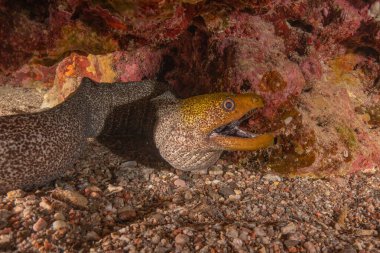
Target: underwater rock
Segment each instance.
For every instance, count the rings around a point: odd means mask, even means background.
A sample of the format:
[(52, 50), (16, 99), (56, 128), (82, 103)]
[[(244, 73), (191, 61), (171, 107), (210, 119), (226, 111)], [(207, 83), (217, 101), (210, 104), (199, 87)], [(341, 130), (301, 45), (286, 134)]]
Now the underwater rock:
[(320, 176), (346, 173), (379, 167), (380, 161), (380, 55), (380, 6), (377, 1), (329, 0), (316, 3), (306, 0), (284, 1), (277, 0), (243, 1), (206, 1), (202, 0), (162, 1), (89, 1), (83, 0), (69, 1), (57, 0), (46, 3), (41, 1), (14, 0), (0, 3), (0, 84), (45, 89), (50, 89), (45, 98), (43, 107), (51, 107), (63, 101), (79, 84), (81, 77), (87, 76), (97, 81), (107, 82), (155, 79), (169, 83), (181, 98), (209, 92), (225, 91), (238, 92), (256, 92), (264, 98), (266, 106), (246, 123), (246, 127), (257, 132), (273, 132), (278, 135), (278, 144), (271, 149), (255, 153), (234, 153), (239, 158), (244, 158), (285, 174)]
[(147, 78), (152, 80), (156, 76), (160, 69), (160, 65), (162, 60), (162, 50), (155, 50), (149, 47), (142, 47), (131, 52), (119, 51), (104, 55), (92, 55), (84, 56), (73, 54), (61, 61), (56, 67), (56, 73), (53, 87), (45, 95), (42, 107), (51, 107), (60, 103), (79, 86), (82, 77), (86, 76), (98, 82), (113, 82), (120, 81), (124, 82), (135, 81), (140, 81)]
[(203, 23), (195, 24), (191, 31), (186, 32), (173, 46), (171, 52), (166, 56), (166, 60), (171, 62), (171, 70), (166, 73), (165, 78), (177, 91), (185, 96), (212, 91), (230, 91), (237, 92), (254, 91), (263, 97), (266, 103), (264, 114), (268, 117), (272, 117), (280, 104), (288, 100), (288, 96), (298, 96), (305, 85), (305, 81), (299, 66), (287, 58), (283, 41), (280, 37), (276, 36), (273, 25), (265, 21), (259, 17), (239, 12), (233, 12), (228, 16), (229, 24), (225, 25), (224, 31), (210, 35), (202, 31), (208, 28)]
[(97, 1), (92, 3), (84, 0), (72, 1), (57, 0), (47, 3), (43, 1), (32, 2), (21, 0), (14, 1), (1, 1), (0, 6), (0, 37), (2, 42), (0, 46), (1, 57), (0, 62), (0, 72), (8, 74), (16, 70), (26, 63), (39, 63), (45, 65), (51, 65), (61, 60), (72, 52), (83, 54), (104, 54), (127, 49), (130, 44), (149, 45), (161, 44), (177, 38), (187, 27), (196, 13), (193, 6), (197, 1), (176, 1), (172, 2), (146, 1)]

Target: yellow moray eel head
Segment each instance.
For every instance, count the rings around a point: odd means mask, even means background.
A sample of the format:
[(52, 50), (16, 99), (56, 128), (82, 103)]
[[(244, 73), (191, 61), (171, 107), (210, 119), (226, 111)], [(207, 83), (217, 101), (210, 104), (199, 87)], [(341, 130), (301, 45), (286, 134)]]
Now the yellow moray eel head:
[(255, 135), (239, 128), (240, 123), (249, 117), (250, 114), (253, 110), (264, 106), (262, 99), (258, 96), (250, 93), (244, 94), (218, 93), (202, 95), (180, 100), (168, 93), (154, 100), (158, 113), (154, 136), (155, 143), (161, 156), (175, 168), (183, 170), (189, 170), (204, 169), (209, 167), (214, 164), (224, 150), (237, 151), (252, 151), (272, 145), (275, 137), (271, 134)]

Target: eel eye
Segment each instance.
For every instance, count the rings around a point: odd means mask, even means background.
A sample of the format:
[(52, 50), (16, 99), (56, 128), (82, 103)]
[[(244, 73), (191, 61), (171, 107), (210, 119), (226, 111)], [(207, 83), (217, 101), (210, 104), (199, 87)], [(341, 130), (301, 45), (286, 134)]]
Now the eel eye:
[(235, 102), (230, 98), (227, 98), (223, 103), (223, 109), (227, 110), (225, 111), (230, 111), (234, 110), (235, 106)]

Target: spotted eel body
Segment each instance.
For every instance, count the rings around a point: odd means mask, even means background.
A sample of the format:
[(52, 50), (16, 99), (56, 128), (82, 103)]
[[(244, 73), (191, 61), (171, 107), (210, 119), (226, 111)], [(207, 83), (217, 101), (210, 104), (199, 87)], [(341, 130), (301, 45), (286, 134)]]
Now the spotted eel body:
[[(0, 117), (0, 192), (5, 192), (17, 188), (29, 188), (44, 184), (60, 176), (68, 166), (72, 165), (85, 148), (87, 138), (97, 136), (108, 131), (119, 119), (112, 118), (115, 110), (126, 105), (135, 103), (139, 104), (147, 102), (167, 90), (167, 86), (153, 81), (149, 81), (125, 83), (99, 84), (94, 82), (84, 77), (77, 90), (62, 103), (50, 109), (35, 113), (4, 116)], [(134, 108), (144, 108), (144, 106), (137, 106)], [(128, 120), (128, 116), (122, 118)], [(135, 115), (141, 113), (137, 111)]]
[(185, 170), (193, 170), (206, 169), (215, 163), (224, 150), (247, 150), (251, 151), (270, 146), (275, 139), (272, 134), (255, 135), (239, 128), (239, 124), (246, 118), (252, 110), (263, 106), (262, 98), (252, 93), (243, 94), (215, 93), (181, 99), (176, 98), (168, 89), (166, 85), (152, 81), (124, 83), (98, 84), (85, 77), (77, 90), (58, 106), (38, 113), (6, 116), (0, 117), (0, 192), (4, 192), (17, 188), (26, 189), (46, 183), (60, 176), (68, 166), (72, 165), (86, 146), (87, 138), (107, 135), (142, 136), (152, 143), (162, 158), (176, 169)]

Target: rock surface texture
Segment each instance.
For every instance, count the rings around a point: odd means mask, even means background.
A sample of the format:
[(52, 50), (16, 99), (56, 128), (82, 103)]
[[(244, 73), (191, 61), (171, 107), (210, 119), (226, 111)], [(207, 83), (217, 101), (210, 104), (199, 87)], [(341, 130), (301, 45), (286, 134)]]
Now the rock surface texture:
[(63, 101), (78, 85), (81, 77), (87, 76), (101, 82), (124, 81), (139, 81), (145, 79), (156, 79), (170, 83), (180, 97), (215, 91), (231, 91), (235, 92), (254, 91), (265, 98), (266, 108), (260, 112), (260, 120), (250, 120), (246, 126), (256, 131), (272, 131), (279, 136), (279, 143), (268, 152), (232, 155), (261, 163), (275, 171), (292, 175), (322, 176), (374, 169), (380, 162), (380, 86), (379, 82), (380, 66), (379, 62), (380, 40), (380, 2), (372, 0), (280, 1), (261, 0), (250, 3), (243, 1), (106, 1), (58, 1), (15, 1), (0, 1), (0, 84), (7, 85), (50, 89), (44, 100), (43, 107), (49, 107)]

